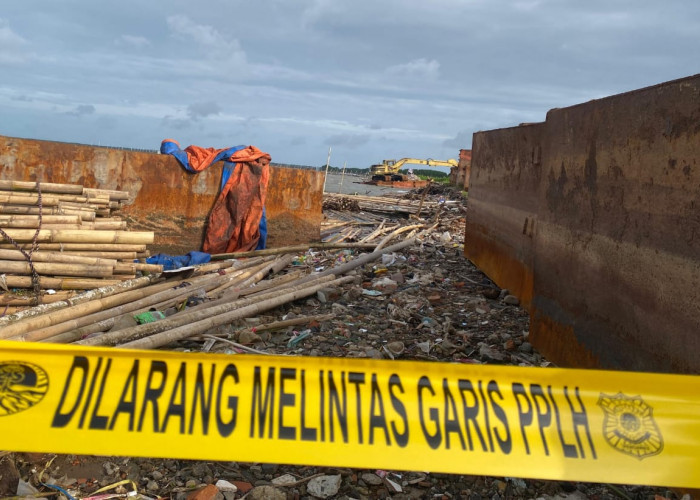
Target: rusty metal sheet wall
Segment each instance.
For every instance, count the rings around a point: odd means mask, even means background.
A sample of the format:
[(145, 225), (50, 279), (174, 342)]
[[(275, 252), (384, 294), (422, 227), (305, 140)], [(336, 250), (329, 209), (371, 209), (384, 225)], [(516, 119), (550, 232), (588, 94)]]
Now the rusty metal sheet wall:
[(667, 372), (700, 373), (700, 329), (700, 86), (700, 75), (549, 112), (544, 123), (475, 134), (465, 253), (501, 286), (514, 290), (531, 312), (531, 341), (545, 354), (562, 365)]
[[(180, 254), (201, 248), (207, 216), (218, 194), (222, 163), (196, 174), (187, 173), (172, 156), (100, 147), (0, 136), (0, 179), (5, 179), (80, 184), (93, 188), (124, 190), (130, 193), (128, 204), (122, 211), (131, 229), (154, 231), (157, 237), (151, 251)], [(323, 177), (321, 173), (309, 170), (272, 167), (266, 206), (270, 247), (319, 241), (322, 203)]]

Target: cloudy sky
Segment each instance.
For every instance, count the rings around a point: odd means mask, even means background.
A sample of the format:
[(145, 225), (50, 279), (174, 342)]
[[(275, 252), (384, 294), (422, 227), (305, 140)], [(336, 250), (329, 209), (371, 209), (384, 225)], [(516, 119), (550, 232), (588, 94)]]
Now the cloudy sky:
[(170, 0), (122, 0), (116, 3), (91, 0), (2, 0), (0, 12), (0, 135), (117, 146), (157, 149), (163, 138), (175, 138), (183, 145), (223, 147), (251, 143), (270, 153), (275, 163), (325, 165), (329, 145), (333, 148), (331, 165), (366, 167), (385, 158), (457, 158), (459, 148), (470, 148), (472, 132), (543, 120), (547, 110), (700, 73), (700, 0), (391, 0)]

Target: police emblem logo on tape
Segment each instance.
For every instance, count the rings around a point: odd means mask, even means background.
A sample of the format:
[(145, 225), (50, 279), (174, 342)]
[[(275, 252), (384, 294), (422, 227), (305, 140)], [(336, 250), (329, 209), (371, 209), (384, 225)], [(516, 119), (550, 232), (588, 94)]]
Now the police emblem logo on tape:
[(642, 396), (630, 397), (620, 393), (613, 396), (601, 393), (597, 404), (604, 410), (603, 434), (606, 440), (611, 446), (621, 452), (640, 459), (659, 454), (663, 448), (663, 439), (660, 431), (653, 417), (653, 408), (643, 401)]
[(0, 362), (0, 417), (14, 414), (28, 409), (40, 402), (48, 391), (49, 381), (47, 373), (39, 366), (29, 363), (17, 361)]

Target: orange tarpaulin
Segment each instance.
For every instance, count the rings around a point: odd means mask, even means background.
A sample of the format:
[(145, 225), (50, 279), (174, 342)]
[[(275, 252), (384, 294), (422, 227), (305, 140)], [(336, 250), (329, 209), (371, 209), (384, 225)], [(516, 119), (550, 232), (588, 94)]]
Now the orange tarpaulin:
[(260, 236), (259, 226), (265, 203), (270, 172), (269, 163), (272, 157), (253, 146), (249, 146), (232, 154), (231, 160), (238, 163), (220, 193), (209, 216), (208, 225), (203, 247), (203, 251), (213, 254), (255, 250)]
[(270, 171), (270, 155), (253, 146), (220, 149), (189, 146), (182, 151), (176, 141), (168, 139), (162, 142), (161, 152), (172, 154), (190, 171), (197, 172), (205, 169), (222, 159), (235, 164), (235, 168), (225, 167), (221, 190), (209, 216), (203, 248), (204, 252), (213, 254), (255, 250), (261, 238), (260, 224), (263, 217)]

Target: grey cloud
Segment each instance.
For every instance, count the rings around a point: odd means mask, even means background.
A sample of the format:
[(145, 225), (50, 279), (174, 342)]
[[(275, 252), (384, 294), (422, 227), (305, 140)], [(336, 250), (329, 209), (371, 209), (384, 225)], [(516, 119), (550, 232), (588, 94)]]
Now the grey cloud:
[(323, 143), (330, 146), (346, 146), (350, 148), (355, 148), (363, 145), (368, 143), (370, 139), (370, 136), (366, 134), (339, 134), (328, 137)]
[(29, 55), (25, 52), (29, 44), (27, 40), (15, 32), (10, 26), (9, 22), (0, 17), (0, 63), (13, 64), (25, 62)]
[(413, 77), (435, 79), (439, 77), (440, 71), (440, 63), (434, 59), (428, 60), (424, 58), (419, 58), (403, 64), (394, 65), (387, 68), (386, 72), (390, 75), (402, 77)]
[(216, 115), (220, 114), (221, 110), (220, 106), (216, 102), (212, 101), (208, 101), (206, 102), (201, 102), (190, 104), (187, 108), (187, 114), (191, 119), (196, 120), (207, 117), (207, 116)]
[(77, 106), (72, 110), (66, 113), (75, 116), (82, 116), (94, 114), (96, 110), (95, 106), (88, 104), (82, 104)]
[(189, 17), (182, 15), (175, 15), (167, 17), (167, 25), (171, 32), (175, 37), (195, 42), (203, 52), (207, 58), (223, 60), (230, 64), (245, 64), (247, 59), (245, 53), (237, 39), (223, 34), (213, 26), (199, 24), (193, 21)]
[(461, 149), (467, 149), (471, 148), (473, 131), (464, 131), (464, 130), (457, 133), (455, 137), (443, 141), (442, 146), (447, 147)]
[(192, 123), (190, 120), (176, 118), (170, 115), (166, 115), (161, 121), (161, 125), (165, 131), (167, 136), (167, 131), (171, 129), (180, 130), (186, 129), (191, 127)]

